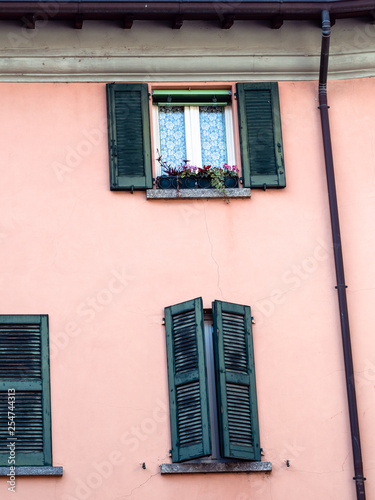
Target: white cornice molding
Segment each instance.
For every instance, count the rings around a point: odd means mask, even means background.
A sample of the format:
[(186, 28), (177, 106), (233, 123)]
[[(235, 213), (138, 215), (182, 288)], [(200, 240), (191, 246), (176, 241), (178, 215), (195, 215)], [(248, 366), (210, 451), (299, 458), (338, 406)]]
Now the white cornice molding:
[[(131, 30), (126, 30), (103, 23), (88, 22), (82, 30), (75, 30), (66, 26), (51, 23), (35, 30), (27, 30), (10, 23), (0, 23), (0, 43), (2, 47), (2, 55), (0, 59), (0, 82), (87, 82), (170, 81), (267, 80), (271, 81), (306, 80), (316, 80), (319, 74), (321, 30), (312, 24), (287, 22), (280, 30), (272, 30), (259, 23), (247, 22), (238, 22), (229, 30), (221, 30), (211, 23), (186, 23), (181, 30), (172, 30), (161, 23), (151, 22), (137, 22)], [(352, 20), (339, 21), (333, 28), (328, 79), (343, 79), (375, 76), (375, 28), (364, 23), (360, 24)]]

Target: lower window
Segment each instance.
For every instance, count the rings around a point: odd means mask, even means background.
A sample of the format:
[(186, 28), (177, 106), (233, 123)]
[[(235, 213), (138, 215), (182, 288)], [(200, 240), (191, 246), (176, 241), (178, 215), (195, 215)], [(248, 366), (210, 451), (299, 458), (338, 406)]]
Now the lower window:
[(172, 451), (172, 462), (181, 462), (206, 457), (219, 461), (240, 460), (260, 461), (260, 449), (253, 349), (250, 307), (221, 301), (214, 301), (212, 305), (212, 325), (205, 325), (202, 299), (198, 298), (165, 308), (165, 321), (166, 329)]

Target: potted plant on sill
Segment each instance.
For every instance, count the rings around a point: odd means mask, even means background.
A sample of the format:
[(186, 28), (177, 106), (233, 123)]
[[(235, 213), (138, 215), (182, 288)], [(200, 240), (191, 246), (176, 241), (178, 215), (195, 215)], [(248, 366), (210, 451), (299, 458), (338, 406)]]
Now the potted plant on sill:
[(189, 164), (186, 160), (183, 166), (173, 167), (166, 162), (158, 152), (159, 156), (157, 160), (161, 166), (163, 174), (156, 179), (158, 188), (163, 189), (193, 189), (197, 187), (203, 189), (212, 188), (219, 189), (227, 197), (226, 188), (234, 188), (238, 187), (238, 169), (235, 165), (231, 166), (226, 163), (221, 167), (213, 167), (209, 165), (201, 167), (197, 167)]
[(226, 197), (226, 188), (234, 188), (238, 187), (238, 169), (235, 165), (231, 166), (226, 163), (221, 167), (213, 167), (210, 165), (199, 168), (197, 175), (198, 181), (198, 186), (202, 188), (212, 188), (219, 189)]

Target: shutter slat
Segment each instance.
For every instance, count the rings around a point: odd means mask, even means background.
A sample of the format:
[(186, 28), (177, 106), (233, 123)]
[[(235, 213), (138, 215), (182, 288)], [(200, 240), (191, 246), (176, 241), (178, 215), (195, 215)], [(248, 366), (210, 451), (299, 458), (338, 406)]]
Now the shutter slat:
[(209, 455), (211, 451), (208, 399), (204, 345), (203, 304), (200, 298), (165, 308), (165, 316), (167, 347), (168, 374), (170, 401), (171, 434), (172, 442), (172, 457), (173, 463)]
[[(16, 450), (17, 454), (29, 451), (43, 452), (43, 404), (41, 392), (22, 392), (16, 391), (16, 397), (13, 413), (15, 416), (15, 426)], [(8, 444), (9, 433), (8, 432), (8, 393), (3, 391), (0, 394), (0, 448), (2, 448), (1, 443)]]
[(13, 325), (15, 324), (0, 323), (0, 379), (14, 380), (25, 379), (41, 379), (41, 361), (40, 354), (41, 350), (40, 337), (40, 325), (36, 324), (30, 325), (25, 324)]
[(214, 337), (216, 375), (219, 404), (222, 410), (219, 414), (219, 425), (221, 452), (223, 457), (251, 460), (260, 460), (260, 451), (254, 365), (251, 324), (251, 312), (249, 307), (215, 300), (213, 307), (214, 331), (218, 333)]

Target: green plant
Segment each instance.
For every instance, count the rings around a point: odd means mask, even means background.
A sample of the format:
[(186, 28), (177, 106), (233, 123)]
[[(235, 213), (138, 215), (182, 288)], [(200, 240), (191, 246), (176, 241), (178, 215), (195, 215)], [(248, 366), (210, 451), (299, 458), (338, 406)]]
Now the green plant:
[(194, 177), (199, 180), (201, 178), (210, 178), (212, 187), (221, 191), (226, 198), (227, 196), (227, 192), (225, 186), (225, 177), (238, 177), (239, 171), (236, 165), (231, 166), (226, 163), (221, 167), (213, 167), (210, 165), (205, 165), (202, 167), (198, 167), (194, 165), (189, 165), (186, 160), (184, 164), (177, 167), (173, 167), (164, 160), (158, 150), (158, 156), (157, 160), (162, 168), (163, 175), (173, 176), (177, 176), (177, 190), (178, 192), (180, 183), (179, 178), (190, 177)]
[(238, 177), (238, 169), (235, 165), (231, 166), (226, 163), (221, 167), (213, 167), (209, 165), (202, 168), (198, 170), (198, 176), (207, 177), (211, 178), (211, 183), (214, 188), (218, 189), (227, 197), (224, 180), (226, 176)]

